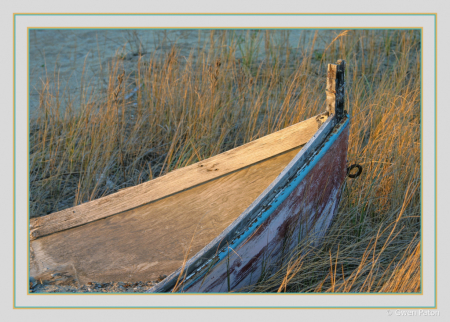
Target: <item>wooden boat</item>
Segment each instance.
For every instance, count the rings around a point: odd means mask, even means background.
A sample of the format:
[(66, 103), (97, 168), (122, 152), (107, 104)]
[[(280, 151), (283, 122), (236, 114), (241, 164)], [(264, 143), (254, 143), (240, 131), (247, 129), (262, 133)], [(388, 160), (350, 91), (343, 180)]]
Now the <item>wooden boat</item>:
[(347, 174), (347, 151), (349, 132), (349, 119), (343, 109), (344, 99), (344, 60), (328, 66), (326, 112), (317, 116), (229, 151), (147, 182), (72, 208), (31, 220), (30, 225), (30, 275), (36, 279), (48, 280), (57, 273), (77, 283), (122, 281), (129, 282), (157, 280), (160, 276), (167, 276), (149, 291), (154, 292), (218, 292), (237, 291), (255, 283), (268, 263), (275, 263), (304, 237), (323, 235), (337, 210), (344, 181)]

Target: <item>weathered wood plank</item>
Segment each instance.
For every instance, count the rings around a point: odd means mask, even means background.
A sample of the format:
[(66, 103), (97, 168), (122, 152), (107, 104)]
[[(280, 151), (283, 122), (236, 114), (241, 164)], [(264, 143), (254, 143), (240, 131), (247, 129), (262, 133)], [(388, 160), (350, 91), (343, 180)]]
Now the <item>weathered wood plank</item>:
[(323, 120), (323, 115), (319, 115), (322, 119), (319, 121), (314, 117), (244, 145), (184, 168), (173, 171), (164, 176), (130, 188), (125, 189), (111, 195), (45, 216), (30, 220), (30, 234), (31, 240), (111, 216), (169, 196), (191, 188), (266, 159), (307, 143), (317, 130)]
[(340, 60), (335, 64), (328, 64), (327, 73), (326, 100), (326, 110), (330, 116), (332, 114), (336, 115), (336, 122), (342, 119), (344, 115), (344, 99), (345, 91), (344, 92), (345, 85), (345, 68), (346, 64), (344, 60)]
[(132, 282), (157, 279), (160, 274), (169, 275), (181, 266), (186, 254), (188, 259), (197, 253), (215, 238), (239, 216), (274, 180), (298, 152), (300, 147), (289, 151), (191, 189), (129, 211), (81, 226), (42, 237), (31, 242), (31, 275), (37, 278), (48, 279), (52, 273), (64, 273), (80, 283), (86, 283), (90, 281), (103, 282), (117, 281)]
[(327, 73), (326, 97), (326, 110), (331, 116), (331, 114), (335, 114), (336, 94), (336, 77), (337, 65), (333, 64), (328, 64)]

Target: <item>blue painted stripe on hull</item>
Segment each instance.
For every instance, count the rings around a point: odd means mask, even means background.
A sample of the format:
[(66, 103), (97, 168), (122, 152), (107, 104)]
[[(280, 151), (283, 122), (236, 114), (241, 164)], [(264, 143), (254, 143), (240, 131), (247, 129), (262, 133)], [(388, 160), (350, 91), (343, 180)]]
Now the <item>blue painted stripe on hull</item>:
[[(229, 247), (235, 248), (247, 239), (255, 230), (258, 227), (275, 211), (279, 205), (281, 205), (306, 176), (322, 158), (349, 124), (349, 117), (347, 114), (347, 119), (337, 132), (333, 134), (320, 150), (318, 154), (314, 156), (310, 163), (299, 170), (299, 171), (290, 184), (289, 184), (275, 196), (273, 201), (270, 203), (271, 207), (263, 211), (249, 227), (255, 226), (253, 229), (248, 229), (237, 238), (230, 243)], [(228, 254), (225, 247), (218, 254), (218, 259), (214, 266), (225, 258)], [(182, 287), (185, 291), (199, 279), (205, 275), (201, 273), (196, 279), (192, 281), (186, 286)], [(196, 271), (203, 269), (212, 260), (208, 260), (201, 268)], [(194, 271), (191, 275), (195, 275)], [(187, 279), (189, 279), (188, 275)]]

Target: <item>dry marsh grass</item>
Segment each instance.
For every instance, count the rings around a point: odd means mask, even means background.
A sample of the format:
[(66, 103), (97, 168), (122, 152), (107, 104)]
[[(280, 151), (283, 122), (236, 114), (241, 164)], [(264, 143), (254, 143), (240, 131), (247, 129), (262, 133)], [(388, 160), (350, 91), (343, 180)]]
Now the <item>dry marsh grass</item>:
[(209, 40), (195, 45), (189, 56), (180, 56), (175, 45), (164, 55), (158, 57), (149, 55), (140, 56), (132, 73), (125, 73), (120, 55), (109, 64), (108, 89), (103, 93), (86, 90), (89, 80), (81, 79), (78, 97), (63, 97), (48, 84), (58, 78), (55, 74), (42, 82), (39, 107), (30, 124), (30, 217), (40, 216), (79, 204), (143, 182), (230, 149), (288, 126), (324, 111), (326, 65), (340, 58), (347, 60), (346, 81), (346, 106), (352, 119), (348, 156), (349, 164), (357, 163), (363, 166), (363, 174), (356, 180), (347, 179), (338, 213), (322, 243), (317, 247), (312, 238), (299, 245), (285, 260), (282, 268), (263, 275), (253, 291), (266, 292), (420, 292), (421, 273), (420, 132), (420, 32), (401, 30), (380, 31), (348, 30), (337, 33), (324, 49), (315, 49), (318, 32), (312, 36), (308, 46), (297, 48), (288, 42), (287, 31), (250, 31), (238, 37), (231, 31), (212, 31)]

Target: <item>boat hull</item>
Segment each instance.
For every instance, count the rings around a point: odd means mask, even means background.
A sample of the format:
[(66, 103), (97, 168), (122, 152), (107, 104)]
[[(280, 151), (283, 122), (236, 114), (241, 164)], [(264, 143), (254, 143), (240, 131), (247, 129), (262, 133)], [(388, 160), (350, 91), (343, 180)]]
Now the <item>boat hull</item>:
[(252, 286), (265, 274), (272, 273), (280, 267), (286, 254), (293, 250), (299, 243), (306, 240), (310, 243), (318, 243), (328, 227), (337, 211), (344, 181), (346, 177), (349, 125), (348, 121), (334, 129), (318, 153), (309, 160), (304, 168), (299, 170), (297, 177), (290, 181), (274, 199), (271, 206), (260, 214), (257, 219), (242, 234), (221, 251), (211, 263), (204, 268), (207, 272), (203, 274), (195, 274), (182, 284), (176, 286), (172, 291), (203, 293), (208, 292), (250, 291)]

